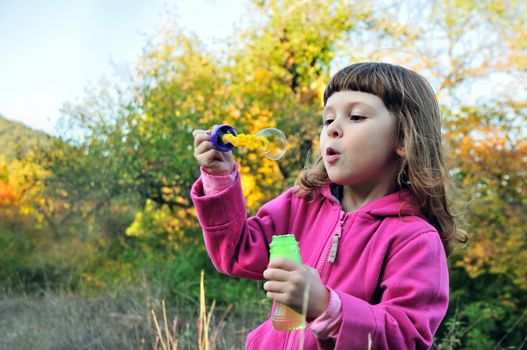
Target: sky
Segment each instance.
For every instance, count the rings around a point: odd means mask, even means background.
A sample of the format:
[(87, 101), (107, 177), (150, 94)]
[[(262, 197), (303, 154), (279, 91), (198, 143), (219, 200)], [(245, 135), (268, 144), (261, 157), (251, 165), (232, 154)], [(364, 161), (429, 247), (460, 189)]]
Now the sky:
[(54, 134), (62, 105), (67, 102), (74, 102), (82, 98), (85, 88), (107, 78), (111, 81), (117, 67), (130, 69), (134, 66), (149, 38), (155, 34), (167, 11), (175, 12), (179, 26), (190, 32), (196, 33), (208, 46), (212, 47), (233, 33), (235, 26), (247, 12), (247, 2), (240, 0), (37, 0), (0, 0), (0, 115), (9, 119), (19, 121), (32, 128)]

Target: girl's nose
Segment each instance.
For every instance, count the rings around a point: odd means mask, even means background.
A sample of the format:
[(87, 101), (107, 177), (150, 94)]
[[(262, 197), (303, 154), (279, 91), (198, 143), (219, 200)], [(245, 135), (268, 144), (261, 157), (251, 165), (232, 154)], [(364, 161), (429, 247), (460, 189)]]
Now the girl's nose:
[(342, 130), (336, 119), (330, 123), (326, 129), (327, 135), (330, 137), (334, 137), (334, 138), (342, 136)]

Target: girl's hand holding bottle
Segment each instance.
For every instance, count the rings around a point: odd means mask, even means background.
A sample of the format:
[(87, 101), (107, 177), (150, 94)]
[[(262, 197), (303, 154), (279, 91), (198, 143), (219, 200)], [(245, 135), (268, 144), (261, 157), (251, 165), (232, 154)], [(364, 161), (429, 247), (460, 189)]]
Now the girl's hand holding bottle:
[(230, 174), (234, 168), (234, 161), (231, 152), (221, 152), (213, 148), (211, 140), (211, 130), (194, 130), (192, 134), (194, 138), (194, 156), (200, 165), (204, 167), (207, 172), (211, 175), (219, 176)]
[(277, 302), (287, 305), (298, 313), (302, 313), (304, 294), (309, 285), (307, 310), (306, 317), (308, 321), (315, 319), (319, 316), (327, 309), (329, 302), (329, 292), (322, 282), (317, 270), (307, 265), (303, 265), (284, 258), (271, 259), (267, 269), (263, 274), (264, 278), (268, 280), (263, 286), (266, 291), (269, 298)]

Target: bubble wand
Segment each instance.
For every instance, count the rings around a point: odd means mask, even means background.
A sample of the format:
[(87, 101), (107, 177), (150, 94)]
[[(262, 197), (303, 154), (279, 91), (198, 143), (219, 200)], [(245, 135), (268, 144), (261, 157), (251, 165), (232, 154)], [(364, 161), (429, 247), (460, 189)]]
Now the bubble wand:
[(214, 127), (211, 133), (211, 140), (214, 149), (223, 152), (227, 152), (231, 150), (235, 147), (243, 147), (250, 150), (260, 150), (268, 159), (277, 160), (281, 158), (286, 151), (287, 143), (286, 137), (279, 129), (273, 128), (266, 128), (260, 131), (256, 135), (242, 134), (238, 134), (232, 126), (224, 124)]

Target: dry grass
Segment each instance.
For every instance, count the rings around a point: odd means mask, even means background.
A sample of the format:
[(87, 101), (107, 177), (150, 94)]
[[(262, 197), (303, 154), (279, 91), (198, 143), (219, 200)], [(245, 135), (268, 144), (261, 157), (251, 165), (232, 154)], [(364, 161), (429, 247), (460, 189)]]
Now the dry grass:
[[(213, 301), (208, 312), (207, 310), (204, 283), (204, 273), (202, 270), (200, 281), (200, 306), (199, 317), (197, 321), (197, 346), (199, 350), (211, 350), (216, 349), (219, 339), (221, 339), (221, 334), (225, 324), (225, 320), (232, 308), (232, 303), (227, 307), (218, 321), (212, 324), (212, 321), (216, 303)], [(159, 322), (155, 311), (152, 310), (153, 321), (156, 333), (156, 337), (154, 347), (155, 350), (178, 350), (178, 321), (175, 317), (170, 324), (168, 321), (165, 302), (161, 302), (162, 323)]]
[(0, 299), (0, 349), (40, 349), (44, 350), (77, 349), (146, 349), (151, 338), (149, 329), (145, 322), (142, 306), (130, 300), (114, 300), (110, 298), (82, 299), (70, 294), (58, 293), (45, 293), (39, 296), (12, 296), (4, 295)]
[(155, 298), (140, 292), (119, 293), (124, 296), (114, 297), (108, 296), (96, 298), (81, 297), (70, 292), (42, 292), (37, 295), (14, 295), (10, 293), (0, 293), (0, 349), (16, 350), (21, 349), (49, 350), (74, 349), (113, 349), (176, 350), (198, 349), (202, 350), (239, 349), (244, 347), (245, 338), (249, 330), (257, 326), (266, 315), (260, 305), (245, 307), (240, 305), (233, 309), (231, 305), (219, 307), (214, 302), (207, 308), (202, 273), (200, 301), (175, 301), (167, 304)]

